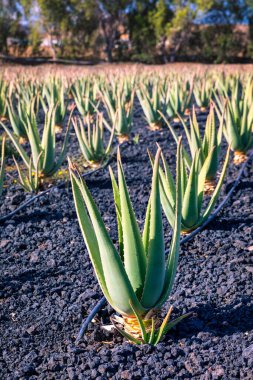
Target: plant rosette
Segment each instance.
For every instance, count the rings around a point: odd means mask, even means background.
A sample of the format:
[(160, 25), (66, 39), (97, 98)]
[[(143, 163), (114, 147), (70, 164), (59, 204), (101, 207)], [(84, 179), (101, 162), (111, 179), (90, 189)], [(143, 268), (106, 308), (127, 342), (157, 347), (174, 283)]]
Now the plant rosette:
[(117, 137), (119, 144), (121, 144), (125, 142), (127, 142), (131, 139), (130, 138), (129, 134), (124, 134), (120, 135), (117, 135)]
[(161, 119), (160, 121), (158, 121), (154, 123), (150, 123), (150, 126), (149, 124), (148, 129), (152, 130), (150, 131), (155, 131), (162, 130), (163, 128), (163, 124)]
[(239, 165), (247, 161), (248, 157), (248, 156), (245, 152), (235, 151), (234, 150), (233, 162), (235, 165)]

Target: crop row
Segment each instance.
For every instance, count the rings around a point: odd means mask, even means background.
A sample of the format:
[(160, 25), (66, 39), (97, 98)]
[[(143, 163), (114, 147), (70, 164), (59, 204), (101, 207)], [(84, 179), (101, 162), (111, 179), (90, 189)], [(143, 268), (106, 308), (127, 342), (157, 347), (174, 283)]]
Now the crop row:
[[(143, 343), (157, 344), (166, 332), (187, 315), (170, 322), (171, 307), (161, 325), (158, 324), (157, 312), (169, 297), (175, 277), (179, 252), (180, 234), (186, 234), (200, 226), (208, 219), (215, 205), (223, 185), (232, 149), (235, 165), (244, 162), (253, 144), (252, 128), (253, 124), (253, 79), (251, 75), (240, 76), (236, 75), (213, 74), (185, 79), (181, 76), (142, 75), (134, 76), (127, 75), (113, 79), (95, 75), (70, 82), (58, 77), (52, 77), (44, 81), (30, 80), (0, 81), (0, 114), (3, 133), (2, 140), (0, 178), (0, 190), (1, 194), (5, 183), (5, 153), (6, 141), (12, 144), (13, 158), (17, 171), (19, 184), (27, 191), (37, 192), (46, 187), (61, 168), (67, 156), (71, 128), (75, 131), (84, 166), (99, 167), (110, 155), (116, 139), (119, 143), (117, 160), (118, 182), (111, 168), (110, 172), (118, 225), (118, 252), (111, 240), (98, 209), (76, 164), (69, 158), (69, 170), (76, 210), (80, 226), (98, 281), (107, 300), (120, 315), (112, 320), (114, 326), (128, 339), (138, 344)], [(149, 130), (169, 129), (172, 137), (177, 142), (176, 171), (171, 170), (159, 145), (155, 157), (149, 152), (150, 163), (153, 168), (152, 184), (146, 211), (144, 230), (140, 231), (131, 202), (121, 161), (120, 144), (130, 139), (133, 127), (133, 116), (137, 100), (141, 107)], [(166, 255), (162, 217), (163, 211), (173, 231), (169, 256)], [(222, 166), (221, 149), (223, 139), (227, 141), (227, 150)], [(200, 125), (198, 115), (202, 112), (208, 112), (204, 127)], [(183, 133), (186, 143), (182, 144)]]

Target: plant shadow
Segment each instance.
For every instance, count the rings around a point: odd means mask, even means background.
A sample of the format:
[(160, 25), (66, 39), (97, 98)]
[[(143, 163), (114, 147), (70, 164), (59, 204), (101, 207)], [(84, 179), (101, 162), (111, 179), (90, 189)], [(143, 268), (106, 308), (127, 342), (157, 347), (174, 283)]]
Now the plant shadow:
[[(240, 181), (238, 185), (236, 186), (235, 193), (239, 191), (238, 190), (248, 189), (252, 189), (253, 187), (253, 182), (251, 181), (246, 180), (244, 181)], [(226, 184), (225, 193), (227, 194), (230, 190), (232, 187), (234, 183), (235, 182), (228, 182), (230, 183)]]
[(253, 330), (253, 305), (252, 300), (248, 295), (239, 301), (235, 301), (230, 304), (222, 306), (215, 306), (210, 303), (197, 306), (188, 311), (193, 313), (192, 317), (185, 319), (175, 330), (173, 334), (176, 338), (194, 337), (200, 333), (205, 334), (210, 334), (217, 337), (232, 336), (233, 334), (244, 333)]
[(253, 218), (245, 216), (245, 218), (234, 218), (228, 219), (224, 218), (219, 220), (220, 219), (216, 219), (208, 225), (207, 229), (211, 231), (230, 231), (234, 228), (238, 227), (241, 224), (243, 224), (249, 227), (251, 227), (253, 224)]

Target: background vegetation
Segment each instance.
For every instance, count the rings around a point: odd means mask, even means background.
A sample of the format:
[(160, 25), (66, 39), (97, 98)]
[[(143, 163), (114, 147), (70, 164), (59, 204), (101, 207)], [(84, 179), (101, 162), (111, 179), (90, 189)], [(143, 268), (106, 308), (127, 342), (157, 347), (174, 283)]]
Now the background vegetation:
[(120, 61), (139, 61), (149, 63), (162, 63), (184, 60), (214, 62), (250, 61), (253, 57), (253, 0), (237, 0), (233, 1), (213, 0), (85, 0), (14, 0), (0, 0), (0, 50), (3, 54), (27, 56), (44, 56), (95, 60)]

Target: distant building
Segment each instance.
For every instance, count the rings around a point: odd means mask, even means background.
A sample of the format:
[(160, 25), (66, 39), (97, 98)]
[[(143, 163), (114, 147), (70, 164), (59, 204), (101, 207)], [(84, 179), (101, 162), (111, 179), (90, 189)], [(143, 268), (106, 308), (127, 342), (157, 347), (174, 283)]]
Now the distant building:
[(57, 36), (55, 35), (45, 34), (42, 38), (40, 46), (43, 50), (43, 48), (47, 48), (56, 47), (61, 45), (61, 39)]

